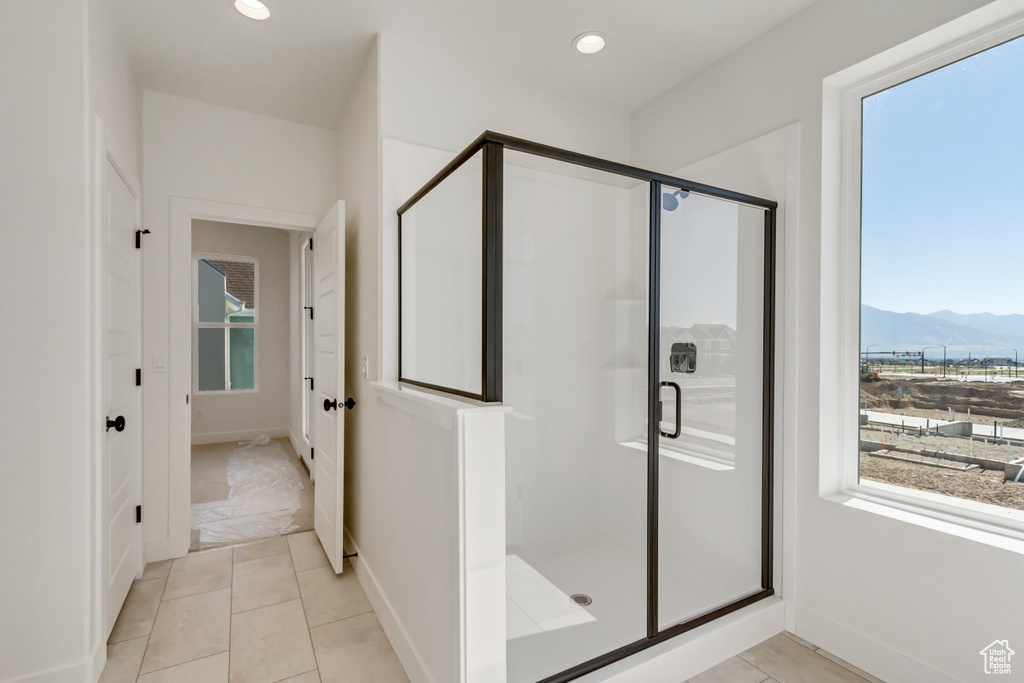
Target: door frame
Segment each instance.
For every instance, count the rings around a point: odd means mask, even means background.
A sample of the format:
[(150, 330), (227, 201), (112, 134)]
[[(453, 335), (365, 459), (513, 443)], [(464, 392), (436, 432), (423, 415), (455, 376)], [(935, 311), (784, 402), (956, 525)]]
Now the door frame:
[[(97, 115), (93, 121), (91, 158), (92, 162), (89, 215), (89, 280), (91, 292), (86, 313), (89, 325), (86, 349), (90, 371), (90, 393), (87, 398), (92, 416), (90, 429), (91, 457), (90, 505), (87, 523), (91, 549), (89, 561), (89, 582), (92, 598), (89, 602), (88, 629), (89, 657), (96, 677), (103, 670), (106, 660), (105, 604), (107, 598), (103, 565), (104, 515), (103, 469), (106, 409), (104, 398), (103, 358), (105, 351), (103, 324), (103, 269), (105, 264), (103, 242), (103, 191), (104, 165), (109, 162), (125, 183), (135, 199), (134, 226), (139, 230), (142, 220), (141, 184), (128, 158), (112, 136), (104, 135), (103, 118)], [(136, 458), (135, 500), (141, 501), (142, 483), (142, 453), (143, 433), (141, 392), (137, 395), (139, 428), (138, 451)], [(141, 576), (144, 565), (143, 533), (138, 529), (138, 550), (135, 561), (135, 578)], [(142, 356), (142, 298), (140, 289), (139, 305), (137, 352), (140, 363)], [(141, 285), (141, 254), (136, 264)]]
[(168, 548), (170, 558), (187, 555), (190, 545), (191, 473), (192, 313), (192, 220), (206, 220), (302, 232), (314, 232), (320, 217), (312, 214), (176, 196), (169, 199), (169, 290), (168, 313), (169, 322), (168, 391)]

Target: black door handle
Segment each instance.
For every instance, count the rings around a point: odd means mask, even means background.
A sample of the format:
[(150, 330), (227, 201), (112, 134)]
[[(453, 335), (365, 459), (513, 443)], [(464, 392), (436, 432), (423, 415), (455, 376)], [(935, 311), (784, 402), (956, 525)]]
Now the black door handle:
[(125, 427), (125, 419), (123, 415), (119, 415), (116, 419), (112, 420), (108, 417), (106, 419), (106, 430), (108, 433), (112, 426), (117, 432), (122, 432)]
[(340, 404), (336, 399), (324, 399), (323, 407), (325, 411), (330, 411), (332, 408), (337, 409), (340, 407), (344, 407), (352, 410), (357, 403), (350, 397)]
[(674, 439), (679, 437), (681, 433), (681, 389), (677, 383), (668, 381), (662, 381), (660, 385), (662, 387), (669, 386), (673, 388), (675, 392), (675, 430), (672, 434), (660, 431), (661, 436)]

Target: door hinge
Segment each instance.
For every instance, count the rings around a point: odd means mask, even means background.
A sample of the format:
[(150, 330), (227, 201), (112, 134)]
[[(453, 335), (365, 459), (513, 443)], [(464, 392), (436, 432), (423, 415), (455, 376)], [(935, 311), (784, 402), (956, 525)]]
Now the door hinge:
[(309, 310), (310, 318), (312, 321), (314, 318), (314, 307), (310, 306), (305, 306), (302, 308)]
[(189, 394), (186, 394), (186, 404), (189, 404)]
[(137, 504), (136, 509), (136, 523), (141, 523), (142, 519), (142, 506)]
[(313, 251), (314, 249), (313, 243), (313, 239), (311, 236), (309, 239), (309, 247), (310, 251)]
[(311, 460), (314, 459), (315, 455), (314, 456), (315, 448), (311, 447), (310, 452), (310, 458)]
[(135, 372), (135, 384), (137, 387), (142, 385), (142, 378), (141, 369), (136, 369)]
[(306, 377), (303, 379), (311, 381), (310, 382), (310, 390), (312, 391), (314, 388), (314, 378), (312, 377)]
[(141, 236), (145, 234), (151, 234), (151, 230), (146, 229), (135, 230), (135, 249), (141, 249)]

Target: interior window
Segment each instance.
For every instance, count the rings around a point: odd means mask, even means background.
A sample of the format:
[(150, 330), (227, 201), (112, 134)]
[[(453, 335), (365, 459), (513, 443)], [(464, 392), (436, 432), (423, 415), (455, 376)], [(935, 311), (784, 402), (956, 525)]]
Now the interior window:
[(196, 256), (195, 306), (194, 324), (196, 349), (194, 356), (197, 391), (254, 390), (256, 385), (256, 319), (257, 264), (255, 259), (229, 256)]

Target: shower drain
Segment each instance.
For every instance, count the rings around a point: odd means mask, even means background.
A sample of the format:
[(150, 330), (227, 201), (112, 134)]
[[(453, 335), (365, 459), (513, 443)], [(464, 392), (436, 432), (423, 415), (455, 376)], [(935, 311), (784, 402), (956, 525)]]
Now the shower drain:
[(591, 605), (593, 601), (591, 597), (585, 594), (578, 593), (570, 596), (570, 600), (576, 604), (580, 606), (587, 606)]

